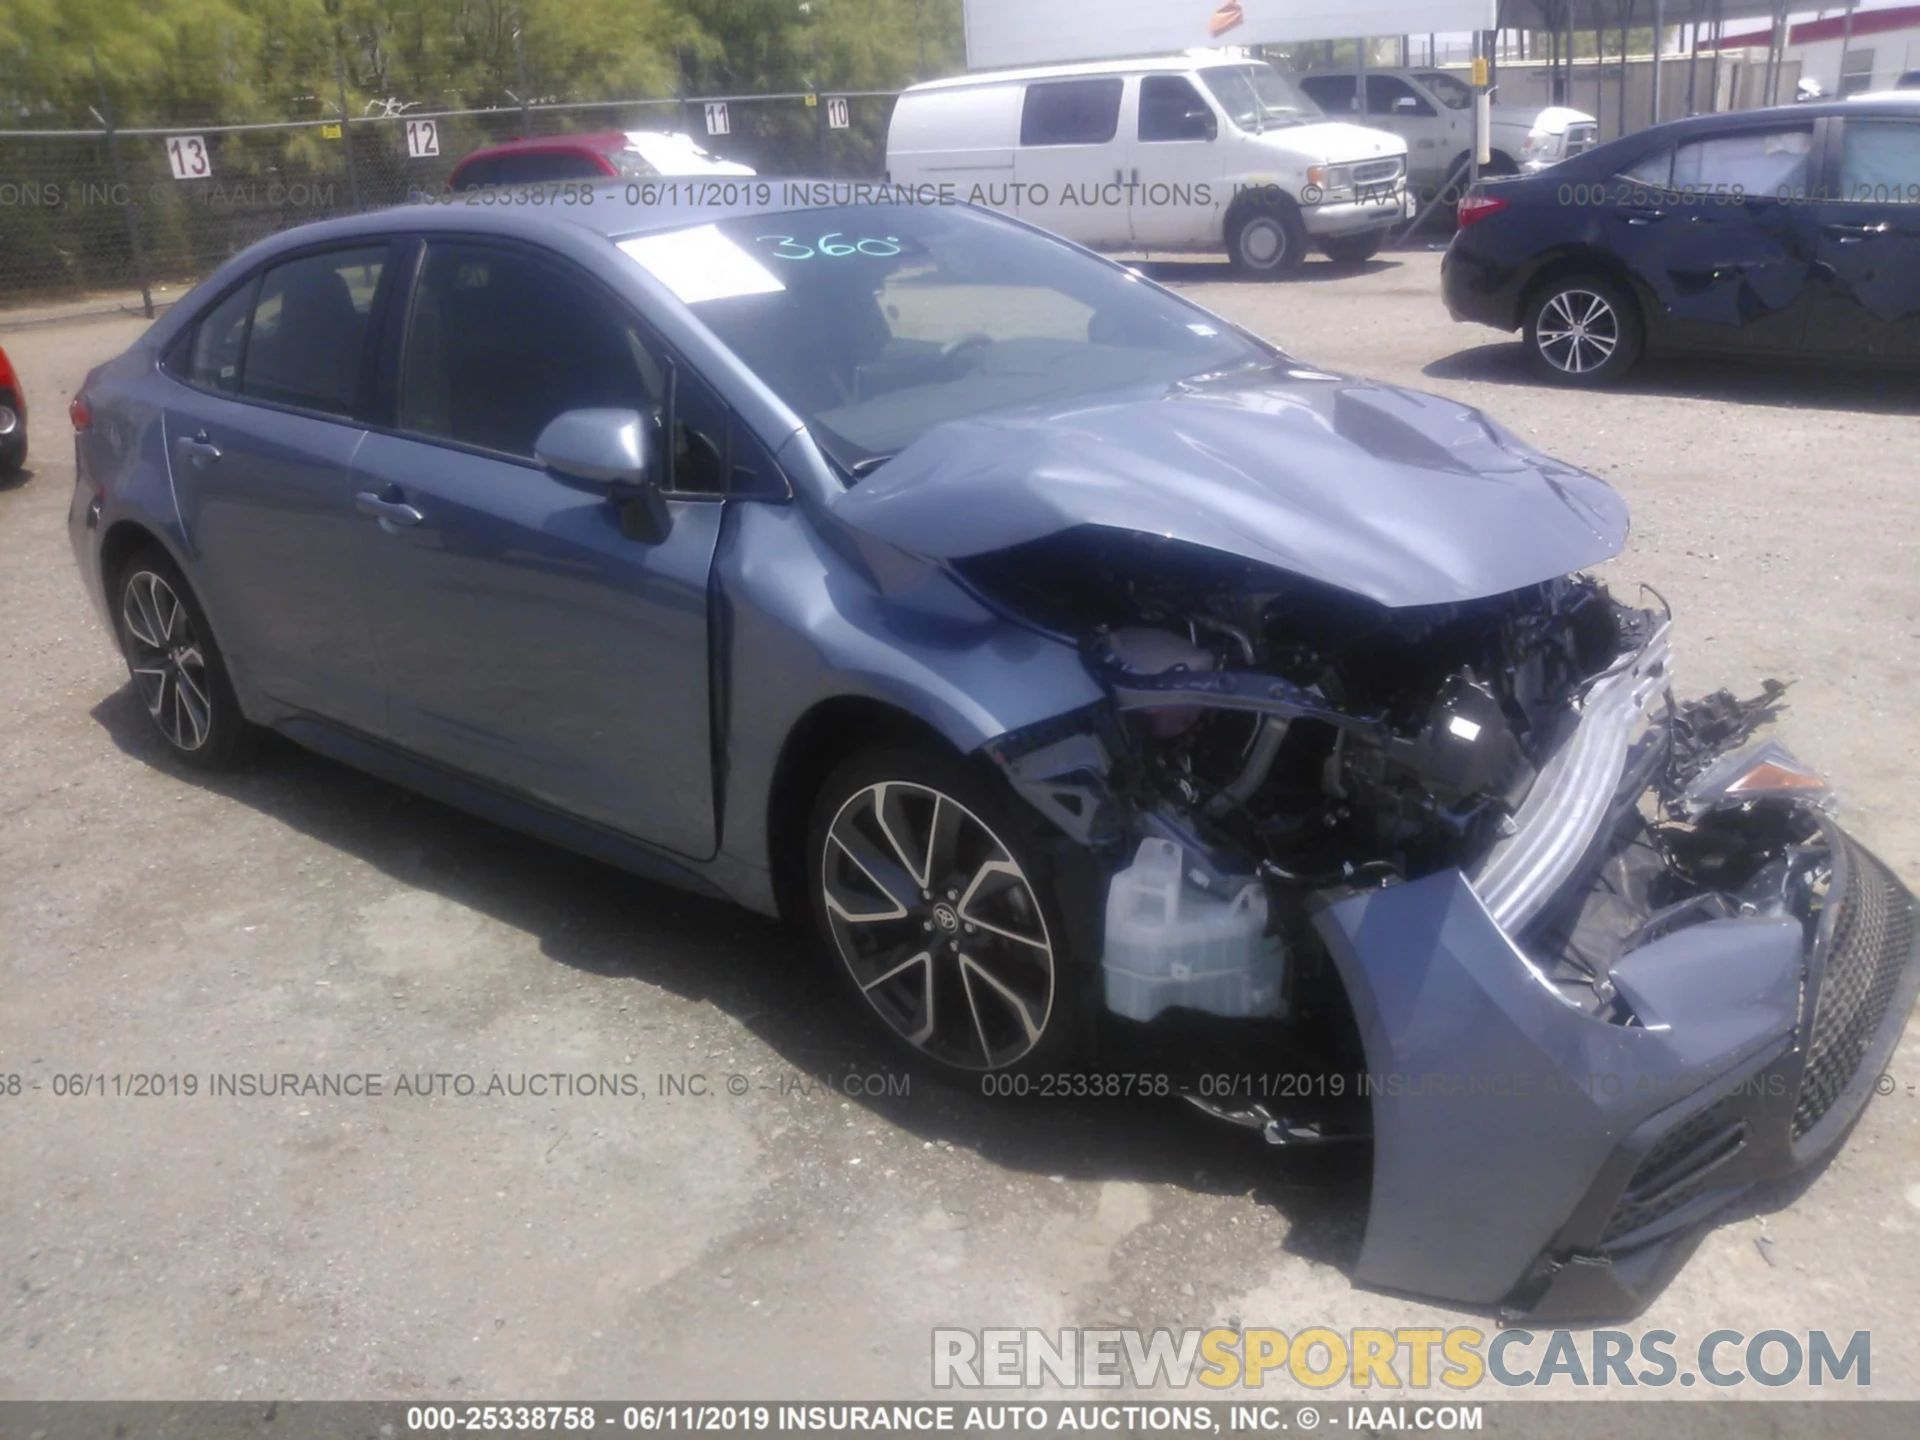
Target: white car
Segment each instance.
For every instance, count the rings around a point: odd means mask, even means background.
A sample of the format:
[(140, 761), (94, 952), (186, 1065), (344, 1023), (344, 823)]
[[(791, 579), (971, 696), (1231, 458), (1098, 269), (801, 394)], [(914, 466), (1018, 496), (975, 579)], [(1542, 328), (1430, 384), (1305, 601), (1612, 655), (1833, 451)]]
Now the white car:
[(1315, 245), (1338, 263), (1360, 263), (1375, 254), (1392, 226), (1413, 213), (1405, 182), (1407, 146), (1392, 134), (1328, 118), (1293, 81), (1261, 62), (1196, 51), (1187, 55), (972, 74), (910, 87), (898, 99), (888, 132), (888, 179), (935, 199), (986, 204), (1089, 246), (1144, 252), (1226, 251), (1238, 270), (1267, 277), (1293, 272)]
[[(1473, 88), (1458, 76), (1439, 69), (1367, 69), (1366, 105), (1359, 105), (1357, 75), (1352, 69), (1308, 72), (1294, 78), (1329, 115), (1361, 117), (1363, 123), (1392, 132), (1408, 143), (1410, 184), (1421, 203), (1431, 203), (1471, 155), (1474, 141)], [(1592, 147), (1597, 141), (1597, 122), (1590, 114), (1563, 106), (1529, 107), (1494, 103), (1491, 107), (1492, 174), (1532, 173)]]

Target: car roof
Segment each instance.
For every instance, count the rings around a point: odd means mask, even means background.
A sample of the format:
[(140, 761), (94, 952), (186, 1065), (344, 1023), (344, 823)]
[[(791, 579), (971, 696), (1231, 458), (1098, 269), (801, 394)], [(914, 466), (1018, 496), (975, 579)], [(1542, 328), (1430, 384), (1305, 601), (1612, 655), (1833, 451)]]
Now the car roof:
[(1104, 61), (1080, 62), (976, 72), (916, 84), (903, 91), (903, 95), (997, 84), (1195, 69), (1207, 66), (1267, 63), (1252, 57), (1236, 56), (1213, 50), (1196, 50), (1183, 53)]
[(905, 190), (879, 181), (714, 176), (710, 177), (580, 181), (570, 187), (594, 186), (592, 203), (555, 203), (523, 206), (468, 206), (453, 198), (426, 196), (417, 202), (299, 225), (267, 237), (240, 255), (251, 266), (283, 252), (358, 238), (420, 232), (472, 232), (537, 239), (542, 235), (589, 233), (616, 240), (720, 220), (857, 204), (879, 192)]
[(627, 144), (626, 135), (619, 131), (609, 131), (538, 137), (528, 137), (502, 142), (477, 149), (463, 157), (462, 164), (477, 159), (516, 154), (578, 153), (583, 151), (605, 153), (619, 150)]
[(1753, 109), (1692, 116), (1637, 131), (1623, 139), (1682, 139), (1695, 134), (1747, 128), (1785, 121), (1802, 121), (1833, 116), (1861, 118), (1863, 113), (1879, 108), (1890, 114), (1912, 113), (1920, 104), (1920, 93), (1911, 98), (1890, 96), (1813, 101)]

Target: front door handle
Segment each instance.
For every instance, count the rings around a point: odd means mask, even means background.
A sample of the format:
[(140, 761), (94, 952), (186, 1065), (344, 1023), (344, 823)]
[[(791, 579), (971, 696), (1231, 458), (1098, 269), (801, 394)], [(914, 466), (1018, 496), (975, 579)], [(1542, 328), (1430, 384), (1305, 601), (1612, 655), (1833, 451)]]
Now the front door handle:
[(378, 519), (384, 528), (391, 526), (410, 526), (418, 524), (424, 519), (422, 512), (410, 505), (403, 502), (387, 500), (372, 492), (360, 492), (355, 497), (356, 508), (361, 514)]
[(1615, 214), (1624, 220), (1629, 226), (1644, 226), (1666, 219), (1666, 212), (1658, 209), (1623, 207), (1615, 210)]
[(222, 453), (218, 446), (211, 442), (205, 430), (201, 430), (191, 437), (181, 437), (176, 442), (176, 448), (191, 461), (196, 468), (202, 469), (221, 458)]

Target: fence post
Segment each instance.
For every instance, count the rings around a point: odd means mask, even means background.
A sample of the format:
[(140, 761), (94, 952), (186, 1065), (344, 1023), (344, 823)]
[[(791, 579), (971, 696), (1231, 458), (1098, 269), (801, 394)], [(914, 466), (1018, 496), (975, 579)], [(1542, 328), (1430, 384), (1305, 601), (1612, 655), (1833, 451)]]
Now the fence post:
[(344, 77), (344, 67), (340, 42), (340, 32), (336, 28), (335, 41), (335, 61), (338, 107), (341, 117), (341, 139), (345, 157), (351, 207), (357, 213), (361, 207), (357, 184), (357, 170), (354, 158), (351, 125), (353, 118), (348, 111), (347, 94)]
[(516, 71), (516, 82), (519, 92), (518, 97), (520, 105), (522, 138), (531, 138), (531, 124), (527, 98), (528, 90), (525, 71), (520, 29), (516, 27), (512, 33)]
[(94, 112), (104, 131), (116, 191), (124, 191), (128, 199), (123, 209), (134, 266), (141, 290), (143, 315), (150, 320), (154, 314), (150, 282), (134, 201), (135, 197), (127, 183), (119, 152), (116, 130), (112, 120), (112, 109), (106, 93), (96, 54), (90, 49), (90, 58), (102, 109)]
[(811, 96), (820, 173), (824, 177), (831, 177), (832, 171), (830, 148), (830, 132), (823, 98), (815, 87)]

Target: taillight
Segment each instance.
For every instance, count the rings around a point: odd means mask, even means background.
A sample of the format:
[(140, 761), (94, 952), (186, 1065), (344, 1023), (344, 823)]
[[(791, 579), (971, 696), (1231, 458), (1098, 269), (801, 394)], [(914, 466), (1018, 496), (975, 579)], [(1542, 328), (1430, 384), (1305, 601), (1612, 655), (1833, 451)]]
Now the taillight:
[(91, 424), (91, 415), (90, 408), (84, 396), (76, 396), (69, 404), (69, 414), (74, 430), (78, 432), (87, 430)]
[(1503, 198), (1470, 191), (1459, 203), (1457, 209), (1457, 224), (1461, 229), (1508, 208), (1510, 202)]

